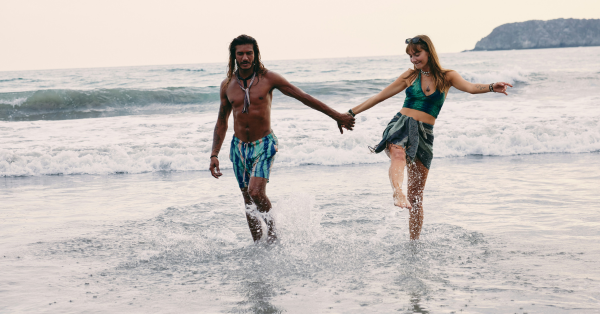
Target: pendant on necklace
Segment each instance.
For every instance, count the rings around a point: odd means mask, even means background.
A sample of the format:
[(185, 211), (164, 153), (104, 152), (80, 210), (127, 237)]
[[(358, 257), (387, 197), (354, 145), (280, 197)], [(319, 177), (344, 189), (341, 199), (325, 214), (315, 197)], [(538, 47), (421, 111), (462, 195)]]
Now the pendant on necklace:
[(430, 91), (429, 84), (426, 89), (426, 92), (429, 92)]

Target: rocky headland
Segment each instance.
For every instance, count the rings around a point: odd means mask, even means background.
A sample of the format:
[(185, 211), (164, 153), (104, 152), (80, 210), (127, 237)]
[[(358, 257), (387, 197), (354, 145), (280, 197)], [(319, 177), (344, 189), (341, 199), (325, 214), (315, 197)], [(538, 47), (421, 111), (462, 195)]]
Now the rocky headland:
[(479, 41), (477, 43), (472, 51), (495, 50), (530, 49), (567, 47), (594, 46), (600, 46), (600, 19), (556, 19), (547, 21), (535, 20), (523, 22), (504, 24), (495, 28), (490, 34)]

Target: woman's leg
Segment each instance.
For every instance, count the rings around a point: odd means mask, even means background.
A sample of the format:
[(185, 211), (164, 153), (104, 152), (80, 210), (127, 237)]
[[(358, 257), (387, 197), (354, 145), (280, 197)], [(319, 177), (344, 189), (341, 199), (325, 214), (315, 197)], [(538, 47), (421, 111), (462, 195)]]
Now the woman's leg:
[(418, 240), (420, 235), (423, 223), (423, 193), (426, 182), (429, 169), (424, 166), (420, 160), (416, 159), (416, 162), (408, 164), (408, 200), (412, 206), (410, 213), (409, 222), (410, 240)]
[(405, 195), (402, 190), (402, 185), (404, 178), (404, 170), (406, 163), (406, 153), (404, 149), (400, 146), (389, 143), (388, 146), (389, 156), (391, 160), (389, 171), (389, 176), (393, 191), (394, 205), (403, 208), (412, 208)]

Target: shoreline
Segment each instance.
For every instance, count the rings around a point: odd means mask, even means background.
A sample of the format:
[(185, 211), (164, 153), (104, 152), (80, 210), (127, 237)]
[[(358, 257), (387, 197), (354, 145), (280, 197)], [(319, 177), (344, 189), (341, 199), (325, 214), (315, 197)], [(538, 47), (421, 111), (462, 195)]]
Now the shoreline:
[[(418, 307), (459, 309), (467, 303), (472, 311), (484, 311), (500, 304), (511, 311), (543, 312), (550, 307), (557, 313), (594, 311), (593, 288), (600, 282), (599, 251), (596, 244), (600, 239), (600, 206), (595, 186), (600, 176), (587, 170), (600, 168), (600, 154), (548, 154), (523, 156), (442, 158), (434, 160), (425, 192), (425, 218), (421, 241), (408, 241), (407, 211), (393, 207), (386, 163), (349, 166), (306, 166), (274, 169), (267, 189), (280, 235), (280, 243), (271, 247), (253, 244), (245, 219), (242, 200), (233, 173), (227, 172), (217, 181), (206, 171), (137, 174), (113, 176), (101, 175), (49, 176), (5, 179), (0, 194), (8, 208), (0, 209), (3, 225), (0, 231), (0, 267), (8, 273), (0, 283), (12, 288), (1, 293), (0, 310), (36, 313), (53, 310), (69, 312), (104, 311), (117, 305), (124, 311), (167, 311), (178, 305), (181, 312), (211, 312), (285, 309), (293, 313), (310, 299), (313, 312), (389, 312), (390, 308)], [(546, 180), (550, 168), (553, 180)]]

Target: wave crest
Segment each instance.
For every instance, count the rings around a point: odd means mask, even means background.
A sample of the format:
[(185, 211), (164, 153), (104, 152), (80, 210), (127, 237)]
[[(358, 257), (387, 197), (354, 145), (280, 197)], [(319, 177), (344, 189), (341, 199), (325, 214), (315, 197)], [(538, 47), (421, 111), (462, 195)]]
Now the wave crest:
[(0, 95), (0, 120), (33, 120), (44, 119), (87, 118), (90, 113), (94, 112), (109, 115), (117, 115), (128, 114), (137, 109), (156, 104), (169, 105), (181, 105), (215, 103), (219, 100), (218, 87), (199, 88), (177, 87), (171, 87), (154, 90), (114, 89), (80, 90), (55, 89), (51, 90), (40, 90), (32, 92), (6, 93)]

